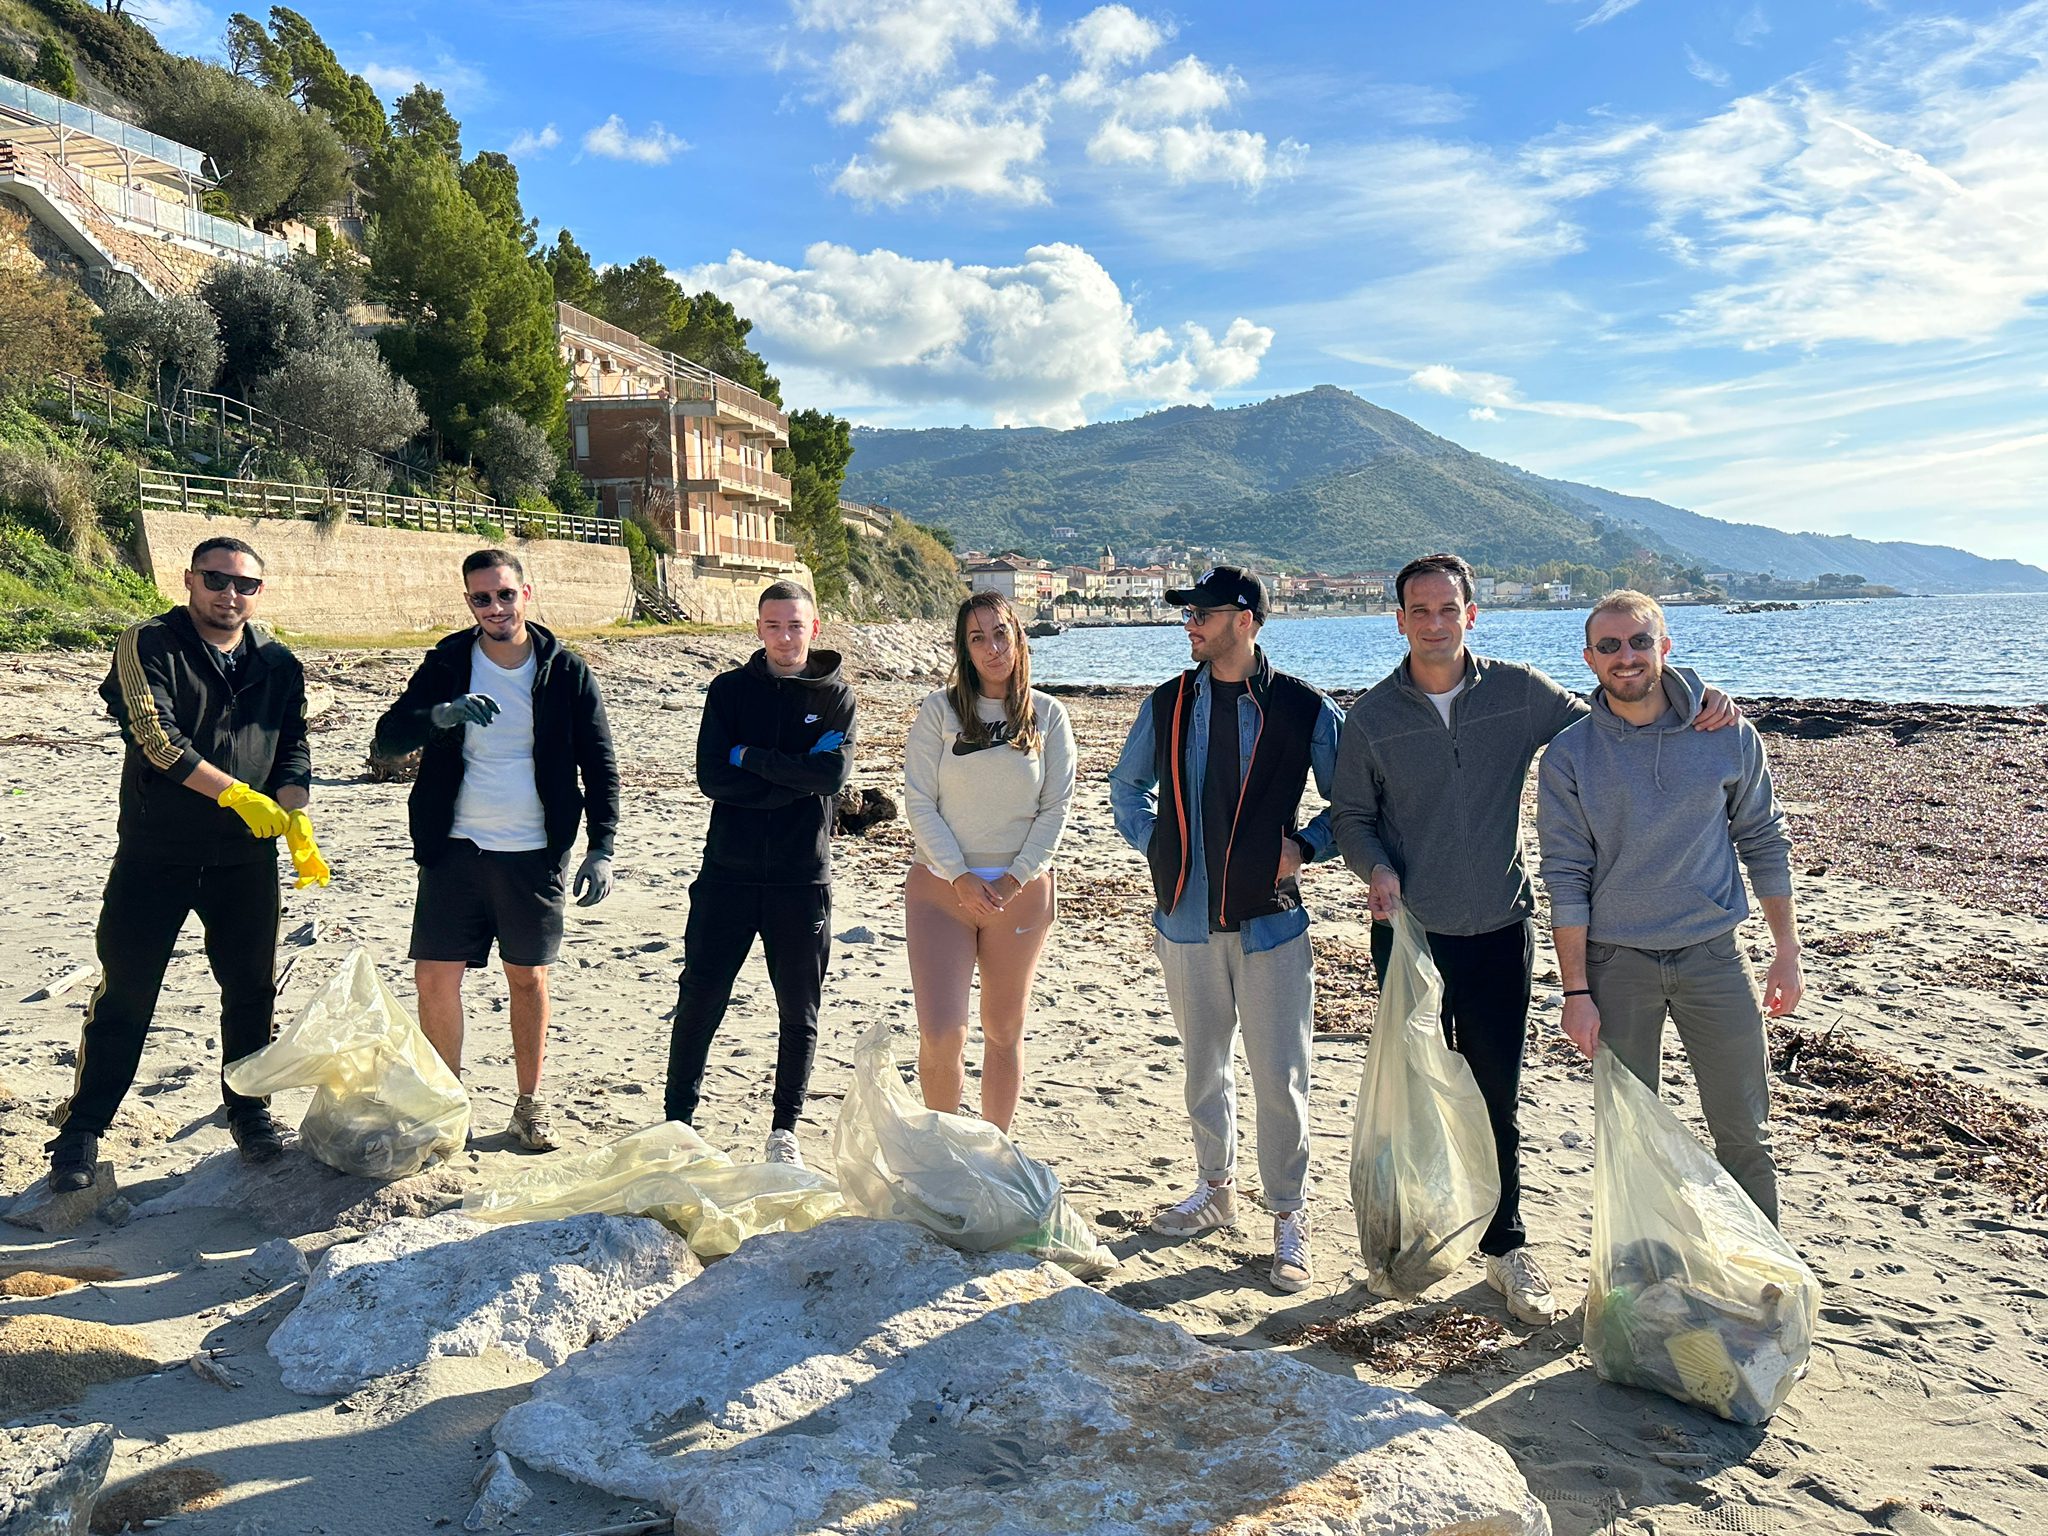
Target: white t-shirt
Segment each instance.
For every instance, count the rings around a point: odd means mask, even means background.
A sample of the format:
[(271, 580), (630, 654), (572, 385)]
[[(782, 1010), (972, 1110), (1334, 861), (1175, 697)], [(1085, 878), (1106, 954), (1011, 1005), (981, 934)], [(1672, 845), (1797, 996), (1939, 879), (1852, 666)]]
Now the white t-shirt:
[(1426, 693), (1442, 718), (1444, 724), (1448, 729), (1453, 701), (1462, 693), (1467, 685), (1466, 680), (1462, 678), (1451, 690), (1440, 693)]
[(503, 669), (488, 659), (480, 642), (474, 647), (469, 691), (492, 697), (501, 710), (488, 726), (466, 725), (464, 736), (464, 774), (456, 802), (452, 835), (469, 839), (483, 850), (507, 852), (538, 850), (546, 846), (545, 816), (535, 783), (533, 694), (538, 663), (531, 653), (517, 669)]

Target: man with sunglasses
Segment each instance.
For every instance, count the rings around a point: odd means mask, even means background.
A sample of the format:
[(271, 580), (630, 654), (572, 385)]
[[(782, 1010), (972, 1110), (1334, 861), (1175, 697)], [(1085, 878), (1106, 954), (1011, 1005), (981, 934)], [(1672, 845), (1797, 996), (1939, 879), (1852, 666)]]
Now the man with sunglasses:
[(460, 1075), (464, 1032), (461, 991), (465, 970), (486, 966), (494, 939), (507, 980), (517, 1095), (508, 1131), (518, 1148), (545, 1152), (558, 1146), (539, 1088), (550, 1009), (547, 972), (559, 953), (564, 930), (567, 861), (581, 823), (588, 822), (588, 848), (573, 882), (579, 906), (595, 905), (609, 895), (620, 794), (618, 772), (603, 700), (586, 663), (525, 614), (533, 594), (517, 557), (501, 548), (478, 550), (463, 561), (464, 599), (476, 623), (436, 644), (376, 728), (375, 751), (386, 756), (422, 753), (407, 810), (415, 860), (420, 867), (411, 940), (422, 1030), (450, 1067)]
[[(261, 557), (244, 541), (220, 536), (198, 544), (183, 578), (187, 602), (123, 632), (101, 694), (127, 743), (120, 782), (116, 849), (96, 930), (101, 979), (87, 1006), (72, 1094), (58, 1114), (47, 1183), (55, 1191), (85, 1190), (94, 1182), (99, 1146), (138, 1068), (168, 963), (187, 914), (199, 914), (209, 964), (221, 991), (222, 1066), (262, 1048), (271, 1038), (275, 1002), (274, 961), (281, 916), (275, 839), (285, 836), (301, 886), (329, 883), (308, 815), (310, 772), (302, 665), (290, 651), (251, 622), (264, 586)], [(229, 1129), (245, 1160), (264, 1163), (282, 1152), (283, 1142), (263, 1100), (236, 1094), (222, 1083)]]
[[(1561, 1028), (1589, 1058), (1600, 1042), (1655, 1091), (1666, 1015), (1671, 1018), (1694, 1072), (1717, 1159), (1774, 1225), (1778, 1219), (1775, 1165), (1764, 1127), (1769, 1107), (1765, 1019), (1793, 1011), (1803, 990), (1790, 872), (1790, 844), (1759, 734), (1749, 721), (1710, 736), (1689, 729), (1702, 704), (1698, 683), (1665, 663), (1671, 647), (1660, 605), (1644, 593), (1622, 590), (1602, 598), (1587, 617), (1585, 660), (1601, 684), (1590, 713), (1554, 738), (1539, 771), (1540, 874), (1548, 893), (1565, 1001)], [(1749, 913), (1742, 877), (1744, 868), (1772, 933), (1774, 952), (1759, 999), (1735, 932)]]
[[(1403, 901), (1423, 929), (1444, 985), (1442, 1012), (1447, 1042), (1467, 1060), (1487, 1107), (1501, 1183), (1501, 1199), (1480, 1243), (1488, 1283), (1520, 1322), (1545, 1325), (1562, 1311), (1527, 1239), (1520, 1208), (1518, 1108), (1534, 963), (1534, 896), (1521, 849), (1521, 805), (1531, 763), (1542, 748), (1589, 709), (1588, 703), (1535, 668), (1475, 655), (1466, 640), (1478, 617), (1471, 568), (1455, 554), (1438, 553), (1412, 560), (1396, 577), (1397, 625), (1409, 654), (1392, 672), (1354, 702), (1346, 719), (1332, 808), (1336, 839), (1349, 867), (1369, 884), (1373, 963), (1382, 976), (1391, 953), (1389, 918)], [(1738, 718), (1726, 695), (1709, 688), (1691, 728), (1714, 731)]]
[(1314, 974), (1298, 876), (1302, 866), (1336, 852), (1327, 811), (1296, 825), (1309, 773), (1327, 797), (1334, 776), (1342, 717), (1319, 690), (1275, 669), (1255, 639), (1269, 611), (1261, 578), (1235, 567), (1217, 567), (1167, 599), (1182, 605), (1193, 667), (1160, 687), (1142, 704), (1109, 783), (1112, 813), (1119, 833), (1148, 859), (1156, 898), (1154, 945), (1184, 1053), (1185, 1095), (1200, 1169), (1193, 1193), (1152, 1220), (1153, 1232), (1177, 1238), (1235, 1224), (1236, 1111), (1233, 1052), (1241, 1030), (1257, 1103), (1261, 1194), (1275, 1221), (1271, 1283), (1282, 1291), (1301, 1291), (1311, 1281), (1305, 1211)]

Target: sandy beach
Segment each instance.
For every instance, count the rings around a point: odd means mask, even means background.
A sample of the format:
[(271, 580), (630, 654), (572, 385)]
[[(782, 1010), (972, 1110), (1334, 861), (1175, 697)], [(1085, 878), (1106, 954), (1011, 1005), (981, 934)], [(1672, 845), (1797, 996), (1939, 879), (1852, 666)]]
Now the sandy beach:
[[(1142, 861), (1113, 833), (1104, 784), (1138, 695), (1106, 688), (1067, 693), (1081, 749), (1081, 787), (1057, 867), (1061, 914), (1036, 991), (1017, 1140), (1052, 1165), (1123, 1262), (1105, 1293), (1216, 1343), (1294, 1352), (1322, 1368), (1412, 1389), (1506, 1449), (1565, 1536), (1608, 1531), (2039, 1533), (2048, 1525), (2048, 711), (1754, 701), (1792, 824), (1809, 994), (1777, 1036), (1776, 1119), (1785, 1231), (1827, 1288), (1811, 1373), (1768, 1427), (1745, 1429), (1591, 1374), (1574, 1317), (1538, 1330), (1513, 1323), (1473, 1262), (1418, 1304), (1379, 1302), (1361, 1288), (1345, 1161), (1372, 1003), (1363, 886), (1336, 862), (1305, 873), (1319, 983), (1311, 1212), (1315, 1281), (1305, 1295), (1279, 1296), (1265, 1282), (1269, 1222), (1253, 1208), (1235, 1232), (1173, 1245), (1143, 1228), (1193, 1177), (1176, 1042), (1151, 947)], [(198, 1501), (169, 1528), (202, 1536), (418, 1532), (463, 1519), (496, 1416), (521, 1399), (538, 1368), (485, 1355), (332, 1400), (289, 1393), (263, 1343), (293, 1302), (249, 1258), (275, 1235), (246, 1212), (194, 1208), (51, 1238), (0, 1227), (0, 1271), (89, 1272), (74, 1288), (0, 1299), (0, 1324), (35, 1318), (128, 1326), (165, 1367), (25, 1404), (19, 1383), (0, 1394), (0, 1421), (111, 1422), (120, 1436), (108, 1490), (145, 1478)], [(625, 778), (615, 894), (596, 910), (570, 909), (545, 1084), (565, 1140), (592, 1146), (657, 1118), (687, 897), (707, 819), (690, 767), (704, 682), (752, 648), (751, 637), (673, 635), (578, 641), (605, 692)], [(96, 696), (104, 657), (36, 654), (0, 662), (0, 1195), (41, 1177), (46, 1112), (68, 1089), (86, 986), (25, 1000), (93, 960), (93, 924), (112, 839), (120, 744)], [(418, 651), (303, 651), (317, 694), (313, 816), (337, 879), (329, 890), (287, 893), (286, 948), (280, 1023), (360, 944), (409, 1002), (412, 887), (402, 785), (366, 776), (369, 733)], [(833, 921), (835, 943), (803, 1152), (825, 1171), (854, 1040), (877, 1017), (912, 1018), (899, 892), (911, 841), (900, 820), (838, 842)], [(218, 1119), (216, 994), (192, 923), (171, 966), (140, 1075), (103, 1150), (138, 1206), (230, 1143)], [(1590, 1072), (1555, 1033), (1557, 974), (1545, 942), (1525, 1090), (1525, 1209), (1533, 1241), (1562, 1296), (1577, 1300), (1587, 1277), (1593, 1147)], [(829, 629), (862, 699), (857, 784), (900, 795), (903, 737), (940, 653), (934, 627)], [(748, 964), (713, 1057), (698, 1129), (751, 1160), (767, 1130), (775, 1012), (758, 956)], [(516, 1158), (502, 1134), (513, 1096), (502, 982), (495, 969), (470, 980), (468, 1067), (478, 1140), (441, 1178), (453, 1190)], [(534, 1499), (507, 1530), (587, 1532), (636, 1518), (634, 1505), (537, 1472)], [(1665, 1091), (1693, 1115), (1688, 1072), (1674, 1046)], [(1256, 1183), (1250, 1116), (1239, 1163)], [(226, 1386), (186, 1364), (204, 1352)], [(276, 1105), (296, 1125), (305, 1093)]]

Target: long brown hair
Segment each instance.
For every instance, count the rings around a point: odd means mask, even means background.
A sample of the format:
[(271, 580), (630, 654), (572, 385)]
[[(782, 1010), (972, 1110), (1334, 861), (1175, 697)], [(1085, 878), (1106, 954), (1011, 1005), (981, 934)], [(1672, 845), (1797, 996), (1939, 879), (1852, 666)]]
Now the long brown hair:
[(991, 722), (982, 721), (977, 702), (982, 697), (980, 677), (971, 657), (968, 632), (969, 620), (977, 609), (995, 612), (1008, 632), (1015, 661), (1003, 699), (1009, 732), (1007, 745), (1027, 754), (1040, 746), (1040, 734), (1030, 695), (1029, 647), (1020, 620), (1011, 602), (998, 591), (975, 591), (958, 606), (954, 628), (955, 657), (948, 688), (949, 699), (960, 724), (962, 739), (975, 746), (992, 742)]

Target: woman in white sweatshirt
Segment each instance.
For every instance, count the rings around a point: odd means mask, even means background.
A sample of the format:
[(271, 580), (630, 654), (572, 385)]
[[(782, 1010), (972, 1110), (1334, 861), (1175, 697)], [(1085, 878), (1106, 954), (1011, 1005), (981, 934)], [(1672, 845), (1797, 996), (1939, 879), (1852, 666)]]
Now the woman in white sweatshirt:
[(1021, 1036), (1033, 977), (1055, 914), (1052, 862), (1071, 804), (1075, 781), (1075, 741), (1065, 711), (1054, 698), (1030, 688), (1028, 647), (1016, 611), (998, 592), (977, 592), (960, 605), (955, 622), (955, 659), (950, 686), (925, 698), (906, 742), (906, 805), (916, 856), (905, 886), (907, 945), (920, 1033), (919, 1078), (927, 1106), (951, 1112), (961, 1108), (970, 990), (977, 964), (981, 973), (982, 1117), (1008, 1132), (1018, 1099), (1022, 1072)]

